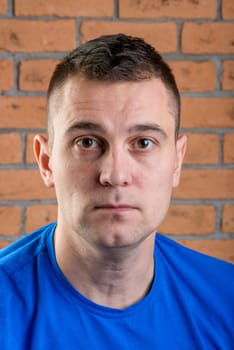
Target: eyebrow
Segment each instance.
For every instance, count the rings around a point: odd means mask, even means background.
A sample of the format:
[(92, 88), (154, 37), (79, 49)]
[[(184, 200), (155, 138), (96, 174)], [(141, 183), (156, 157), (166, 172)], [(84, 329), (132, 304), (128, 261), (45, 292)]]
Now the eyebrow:
[[(88, 121), (81, 121), (75, 123), (68, 128), (67, 132), (68, 134), (74, 131), (75, 130), (85, 130), (94, 131), (102, 133), (106, 133), (106, 129), (101, 125), (97, 123)], [(142, 132), (152, 131), (160, 134), (165, 138), (169, 137), (168, 136), (167, 134), (158, 124), (154, 123), (146, 123), (142, 124), (137, 124), (132, 126), (127, 130), (129, 133)]]
[(145, 124), (137, 124), (133, 126), (128, 129), (129, 132), (138, 132), (153, 131), (159, 133), (165, 138), (169, 137), (168, 136), (166, 132), (160, 127), (161, 126), (155, 123), (147, 123)]
[(100, 124), (92, 122), (81, 121), (73, 124), (68, 128), (67, 133), (70, 133), (74, 131), (75, 130), (86, 130), (102, 132), (104, 133), (105, 132), (105, 128), (100, 125)]

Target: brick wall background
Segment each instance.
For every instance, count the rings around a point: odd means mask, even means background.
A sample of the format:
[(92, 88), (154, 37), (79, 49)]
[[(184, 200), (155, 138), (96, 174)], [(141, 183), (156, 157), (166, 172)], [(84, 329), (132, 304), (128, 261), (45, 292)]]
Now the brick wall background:
[(182, 94), (182, 132), (189, 136), (189, 144), (180, 187), (174, 191), (172, 205), (166, 220), (161, 227), (161, 231), (200, 251), (234, 262), (234, 92), (234, 0), (89, 0), (0, 0), (0, 248), (42, 225), (56, 219), (56, 203), (53, 191), (44, 187), (33, 158), (32, 149), (33, 136), (39, 132), (45, 132), (45, 94), (49, 78), (56, 63), (65, 53), (81, 43), (96, 36), (109, 33), (122, 32), (143, 37), (158, 49), (172, 66)]

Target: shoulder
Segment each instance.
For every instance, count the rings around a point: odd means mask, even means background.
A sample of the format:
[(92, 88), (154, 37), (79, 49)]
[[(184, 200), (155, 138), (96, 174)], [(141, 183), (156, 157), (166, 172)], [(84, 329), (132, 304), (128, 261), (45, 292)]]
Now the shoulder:
[(157, 234), (156, 239), (156, 249), (158, 249), (159, 253), (168, 264), (178, 277), (184, 280), (187, 285), (195, 286), (198, 290), (202, 290), (202, 288), (207, 291), (215, 291), (215, 294), (220, 294), (223, 298), (225, 294), (230, 297), (233, 296), (234, 290), (234, 266), (233, 264), (196, 251), (182, 245), (162, 235)]
[(44, 251), (46, 250), (46, 237), (49, 233), (53, 231), (55, 227), (55, 223), (42, 227), (22, 238), (5, 248), (0, 251), (0, 273), (9, 276), (13, 274), (18, 270), (22, 269), (25, 266), (31, 264), (36, 257)]
[(200, 260), (203, 264), (205, 261), (209, 264), (216, 265), (222, 268), (229, 269), (232, 273), (234, 270), (234, 264), (214, 257), (197, 251), (187, 247), (169, 238), (168, 237), (161, 234), (157, 233), (156, 240), (156, 245), (158, 249), (162, 252), (166, 253), (167, 252), (181, 259), (185, 258), (193, 261), (195, 259), (198, 263)]
[[(158, 269), (158, 274), (159, 288), (163, 301), (164, 296), (169, 309), (175, 320), (174, 326), (175, 328), (181, 319), (184, 325), (183, 330), (188, 326), (188, 334), (192, 334), (194, 341), (198, 341), (200, 345), (206, 343), (209, 349), (211, 344), (217, 344), (217, 349), (229, 349), (233, 332), (234, 286), (234, 265), (232, 264), (198, 252), (184, 246), (164, 236), (157, 234), (155, 254), (156, 260), (156, 274)], [(181, 328), (178, 328), (179, 333)]]

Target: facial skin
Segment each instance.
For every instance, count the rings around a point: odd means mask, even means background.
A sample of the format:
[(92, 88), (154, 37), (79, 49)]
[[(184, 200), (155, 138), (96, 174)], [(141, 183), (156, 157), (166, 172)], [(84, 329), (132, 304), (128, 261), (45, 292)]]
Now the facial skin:
[(76, 240), (100, 249), (137, 246), (156, 231), (166, 214), (170, 201), (172, 188), (178, 185), (183, 157), (185, 152), (186, 137), (182, 137), (175, 141), (175, 119), (170, 113), (168, 92), (161, 81), (155, 78), (147, 81), (135, 82), (103, 82), (89, 81), (79, 77), (74, 77), (66, 82), (59, 103), (53, 96), (50, 105), (50, 113), (53, 120), (53, 139), (50, 146), (42, 136), (37, 136), (35, 140), (35, 152), (43, 179), (46, 185), (55, 187), (58, 203), (58, 223), (57, 230), (68, 237), (72, 237)]

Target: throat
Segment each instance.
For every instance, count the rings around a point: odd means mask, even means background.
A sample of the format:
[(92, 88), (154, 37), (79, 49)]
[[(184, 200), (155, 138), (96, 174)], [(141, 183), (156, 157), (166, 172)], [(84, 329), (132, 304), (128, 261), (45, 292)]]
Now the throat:
[(133, 268), (129, 268), (124, 271), (118, 268), (112, 269), (105, 268), (95, 272), (92, 276), (90, 281), (87, 285), (83, 284), (82, 287), (77, 285), (77, 289), (81, 292), (80, 288), (83, 288), (83, 292), (86, 297), (98, 304), (112, 308), (123, 309), (132, 305), (138, 302), (147, 295), (151, 287), (154, 275), (154, 264), (153, 264), (144, 270), (135, 272)]
[(132, 305), (138, 302), (147, 295), (151, 287), (154, 276), (154, 238), (140, 244), (139, 246), (124, 252), (117, 249), (115, 252), (110, 249), (104, 252), (89, 246), (69, 244), (66, 242), (59, 242), (58, 235), (55, 241), (55, 246), (56, 258), (59, 266), (65, 276), (75, 289), (85, 297), (99, 305), (117, 309), (123, 309)]

